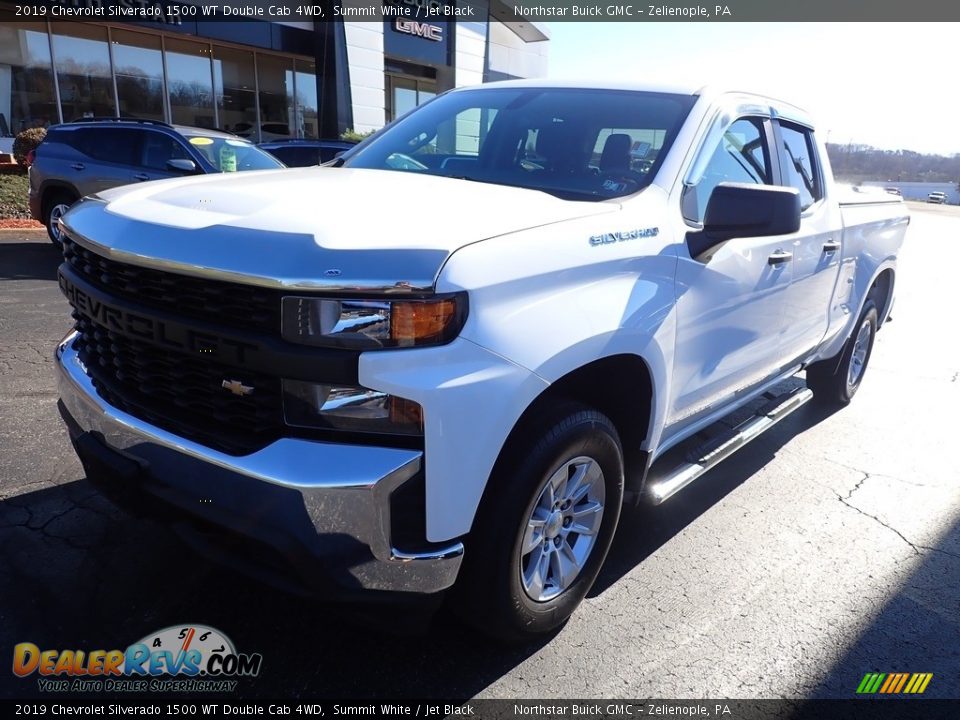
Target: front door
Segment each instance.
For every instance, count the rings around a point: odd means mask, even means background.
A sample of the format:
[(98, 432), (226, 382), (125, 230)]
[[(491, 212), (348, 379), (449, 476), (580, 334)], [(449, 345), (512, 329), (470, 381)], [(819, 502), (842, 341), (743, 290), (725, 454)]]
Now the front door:
[[(707, 262), (700, 261), (681, 250), (677, 275), (677, 328), (671, 400), (667, 420), (669, 435), (675, 434), (730, 400), (733, 395), (750, 388), (777, 371), (781, 362), (780, 343), (783, 330), (786, 293), (791, 283), (792, 263), (782, 237), (735, 238), (722, 245)], [(699, 180), (685, 189), (683, 208), (686, 221), (700, 224), (712, 190), (722, 181), (772, 185), (775, 176), (771, 155), (772, 127), (768, 118), (748, 117), (737, 119), (723, 132)]]

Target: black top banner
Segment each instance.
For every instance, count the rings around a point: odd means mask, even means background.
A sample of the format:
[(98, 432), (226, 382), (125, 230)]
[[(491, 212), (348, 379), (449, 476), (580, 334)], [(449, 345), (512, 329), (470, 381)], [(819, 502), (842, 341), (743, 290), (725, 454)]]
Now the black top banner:
[(490, 15), (504, 22), (755, 22), (766, 21), (813, 22), (931, 22), (960, 21), (960, 3), (945, 3), (941, 0), (916, 0), (906, 3), (895, 0), (806, 0), (802, 2), (773, 2), (769, 0), (726, 0), (722, 2), (625, 2), (617, 3), (558, 0), (537, 2), (524, 0), (459, 0), (452, 2), (429, 0), (214, 0), (209, 2), (166, 0), (31, 0), (23, 3), (0, 1), (0, 21), (66, 20), (122, 22), (127, 21), (154, 21), (175, 24), (184, 21), (341, 21), (379, 22), (395, 19), (416, 22), (454, 22), (487, 21)]

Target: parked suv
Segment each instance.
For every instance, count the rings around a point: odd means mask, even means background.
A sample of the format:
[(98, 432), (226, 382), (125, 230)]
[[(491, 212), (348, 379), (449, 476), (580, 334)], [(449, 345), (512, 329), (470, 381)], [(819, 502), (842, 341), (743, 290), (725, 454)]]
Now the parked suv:
[(927, 203), (944, 204), (947, 202), (947, 196), (945, 192), (939, 191), (935, 191), (928, 194), (927, 199)]
[(173, 126), (157, 121), (129, 119), (101, 118), (81, 120), (51, 127), (36, 152), (29, 174), (29, 205), (32, 216), (45, 225), (52, 241), (60, 243), (59, 217), (79, 198), (119, 185), (194, 174), (282, 168), (282, 163), (250, 142), (227, 133), (195, 127)]
[(259, 143), (259, 147), (273, 155), (290, 167), (303, 167), (312, 166), (331, 161), (339, 154), (352, 148), (357, 143), (341, 140), (290, 139)]

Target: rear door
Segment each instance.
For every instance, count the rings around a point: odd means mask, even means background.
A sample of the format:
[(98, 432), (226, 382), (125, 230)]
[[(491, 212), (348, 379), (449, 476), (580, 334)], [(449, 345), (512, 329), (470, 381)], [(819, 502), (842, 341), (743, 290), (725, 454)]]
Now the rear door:
[[(668, 411), (667, 436), (682, 432), (685, 428), (778, 371), (781, 365), (780, 339), (784, 329), (785, 297), (791, 281), (791, 267), (782, 236), (751, 238), (734, 238), (720, 247), (708, 261), (693, 259), (683, 245), (677, 271), (677, 324), (671, 406)], [(724, 129), (719, 121), (692, 168), (704, 167), (699, 177), (689, 178), (682, 195), (682, 211), (689, 231), (700, 227), (711, 192), (721, 181), (774, 185), (779, 178), (773, 147), (773, 125), (768, 116), (749, 116), (736, 119)], [(703, 153), (710, 154), (705, 166)]]
[(71, 145), (84, 156), (70, 165), (71, 176), (70, 180), (78, 189), (81, 196), (88, 195), (131, 182), (131, 170), (138, 163), (140, 134), (136, 128), (112, 127), (105, 123), (101, 125), (93, 124), (72, 131)]
[(837, 204), (826, 200), (824, 174), (813, 129), (781, 120), (774, 123), (782, 184), (796, 188), (800, 194), (802, 216), (800, 229), (784, 246), (793, 256), (793, 280), (786, 294), (784, 333), (782, 343), (782, 352), (786, 360), (800, 360), (817, 347), (827, 331), (829, 306), (838, 276), (841, 256), (842, 222)]

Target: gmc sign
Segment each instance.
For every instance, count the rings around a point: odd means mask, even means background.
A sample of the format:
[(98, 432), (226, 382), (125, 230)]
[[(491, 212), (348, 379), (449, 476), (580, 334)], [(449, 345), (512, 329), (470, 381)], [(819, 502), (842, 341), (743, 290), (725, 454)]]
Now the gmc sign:
[(441, 26), (415, 21), (396, 19), (394, 26), (397, 31), (402, 33), (419, 37), (436, 42), (440, 42), (443, 38), (442, 33), (443, 29)]

